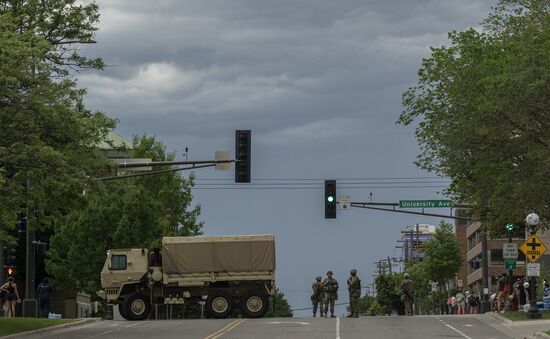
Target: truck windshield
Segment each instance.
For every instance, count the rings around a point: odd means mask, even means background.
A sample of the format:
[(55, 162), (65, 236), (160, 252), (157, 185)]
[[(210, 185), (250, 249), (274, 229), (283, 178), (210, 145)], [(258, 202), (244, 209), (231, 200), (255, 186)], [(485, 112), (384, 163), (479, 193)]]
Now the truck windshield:
[(127, 259), (126, 255), (112, 255), (111, 258), (111, 265), (110, 269), (113, 270), (125, 270), (127, 267)]

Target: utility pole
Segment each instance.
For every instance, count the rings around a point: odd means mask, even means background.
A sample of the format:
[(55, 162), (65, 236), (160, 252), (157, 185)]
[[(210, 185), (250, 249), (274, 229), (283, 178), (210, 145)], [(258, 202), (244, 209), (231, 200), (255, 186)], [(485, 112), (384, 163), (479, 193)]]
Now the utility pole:
[(420, 260), (419, 252), (420, 244), (420, 238), (419, 225), (417, 222), (416, 227), (416, 261), (419, 262)]
[(25, 260), (26, 264), (25, 271), (25, 298), (23, 301), (23, 316), (28, 317), (37, 317), (37, 301), (35, 298), (35, 248), (34, 244), (35, 238), (35, 232), (31, 222), (32, 209), (30, 203), (29, 194), (30, 196), (31, 182), (30, 177), (27, 177), (26, 184), (26, 256)]
[(390, 260), (390, 258), (388, 255), (387, 259), (389, 270), (389, 274), (392, 275), (392, 264)]
[(4, 244), (1, 240), (0, 243), (0, 265), (2, 265), (2, 269), (0, 272), (0, 282), (2, 282), (2, 283), (6, 281), (4, 265), (5, 264), (4, 249), (5, 249)]

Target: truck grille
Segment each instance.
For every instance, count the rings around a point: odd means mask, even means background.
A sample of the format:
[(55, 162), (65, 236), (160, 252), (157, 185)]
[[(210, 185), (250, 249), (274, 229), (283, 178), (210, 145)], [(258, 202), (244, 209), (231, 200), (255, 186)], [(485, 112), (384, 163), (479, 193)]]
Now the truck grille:
[(107, 297), (110, 296), (116, 296), (118, 294), (119, 288), (106, 288), (105, 291)]

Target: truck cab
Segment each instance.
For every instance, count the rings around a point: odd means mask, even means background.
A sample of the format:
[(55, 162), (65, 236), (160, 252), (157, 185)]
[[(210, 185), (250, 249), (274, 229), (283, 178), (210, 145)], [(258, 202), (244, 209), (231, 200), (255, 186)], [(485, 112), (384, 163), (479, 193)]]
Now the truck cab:
[(104, 290), (100, 293), (107, 301), (112, 302), (119, 299), (122, 291), (129, 288), (136, 289), (148, 272), (148, 251), (145, 249), (116, 249), (108, 251), (106, 260), (101, 273), (101, 284)]

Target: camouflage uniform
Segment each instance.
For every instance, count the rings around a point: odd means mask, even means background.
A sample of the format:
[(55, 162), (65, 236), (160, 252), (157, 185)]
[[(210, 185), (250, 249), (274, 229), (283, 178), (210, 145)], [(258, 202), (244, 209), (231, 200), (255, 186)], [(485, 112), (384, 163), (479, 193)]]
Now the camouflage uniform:
[(313, 306), (313, 316), (316, 317), (317, 311), (318, 307), (319, 308), (321, 318), (323, 315), (323, 289), (321, 285), (322, 276), (318, 276), (312, 286), (313, 293), (311, 297), (312, 302)]
[(347, 282), (349, 295), (350, 315), (347, 317), (359, 317), (359, 301), (361, 293), (361, 286), (360, 279), (356, 276), (357, 270), (353, 269), (350, 274), (351, 274)]
[(414, 289), (414, 283), (409, 277), (408, 273), (405, 273), (403, 282), (402, 282), (400, 287), (402, 291), (403, 301), (405, 305), (405, 314), (408, 315), (412, 316), (413, 315), (413, 311)]
[(334, 314), (334, 310), (335, 302), (338, 298), (337, 292), (339, 287), (337, 280), (332, 277), (332, 270), (327, 273), (327, 278), (324, 279), (321, 285), (322, 285), (324, 292), (324, 316), (326, 317), (328, 313), (329, 307), (330, 305), (331, 317), (335, 317)]

